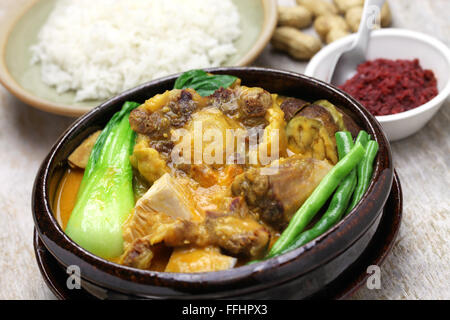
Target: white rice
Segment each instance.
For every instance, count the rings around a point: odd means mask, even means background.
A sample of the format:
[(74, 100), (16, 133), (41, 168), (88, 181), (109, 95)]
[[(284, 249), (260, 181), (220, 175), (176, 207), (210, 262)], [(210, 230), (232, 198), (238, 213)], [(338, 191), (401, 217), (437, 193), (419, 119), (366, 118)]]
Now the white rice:
[(55, 87), (58, 93), (63, 93), (71, 90), (75, 92), (77, 101), (106, 99), (123, 91), (150, 80), (167, 75), (192, 69), (221, 65), (228, 57), (237, 51), (233, 43), (241, 34), (239, 13), (232, 0), (59, 0), (39, 34), (38, 43), (31, 48), (33, 54), (32, 63), (41, 63), (42, 79), (47, 85)]

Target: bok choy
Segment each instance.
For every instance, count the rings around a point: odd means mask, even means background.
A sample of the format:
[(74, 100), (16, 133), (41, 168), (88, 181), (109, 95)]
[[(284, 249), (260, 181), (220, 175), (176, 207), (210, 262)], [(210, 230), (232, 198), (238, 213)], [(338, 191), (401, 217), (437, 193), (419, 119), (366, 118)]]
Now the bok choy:
[(66, 234), (79, 245), (92, 253), (104, 258), (111, 258), (119, 256), (123, 250), (122, 225), (134, 206), (134, 197), (132, 183), (133, 176), (131, 164), (129, 158), (135, 143), (135, 134), (130, 127), (128, 117), (130, 112), (140, 104), (132, 102), (126, 102), (121, 110), (112, 117), (98, 138), (93, 148), (77, 196), (77, 200), (66, 228)]

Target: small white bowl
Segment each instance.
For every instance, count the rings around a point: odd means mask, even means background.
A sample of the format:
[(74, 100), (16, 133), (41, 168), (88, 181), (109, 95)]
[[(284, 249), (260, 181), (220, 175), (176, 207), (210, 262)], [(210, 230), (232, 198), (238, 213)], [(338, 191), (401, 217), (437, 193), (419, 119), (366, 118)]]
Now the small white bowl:
[[(402, 29), (391, 28), (373, 31), (367, 54), (367, 60), (379, 58), (394, 59), (406, 59), (411, 60), (417, 58), (423, 69), (429, 69), (433, 71), (437, 79), (438, 89), (438, 95), (427, 103), (411, 110), (396, 114), (376, 117), (384, 129), (390, 141), (403, 139), (417, 132), (434, 116), (450, 93), (450, 50), (445, 44), (434, 38), (418, 32)], [(331, 63), (336, 54), (349, 48), (356, 35), (352, 34), (325, 47), (311, 60), (306, 69), (305, 74), (319, 79), (328, 82), (328, 76)]]

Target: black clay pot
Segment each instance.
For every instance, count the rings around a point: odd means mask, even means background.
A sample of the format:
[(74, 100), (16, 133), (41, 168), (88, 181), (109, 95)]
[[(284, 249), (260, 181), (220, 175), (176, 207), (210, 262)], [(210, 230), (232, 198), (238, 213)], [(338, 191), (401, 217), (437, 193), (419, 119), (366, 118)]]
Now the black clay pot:
[(89, 135), (105, 125), (112, 115), (120, 109), (125, 101), (143, 102), (154, 95), (172, 89), (177, 75), (153, 81), (126, 92), (104, 103), (79, 119), (63, 134), (44, 161), (37, 175), (33, 193), (32, 207), (36, 229), (40, 238), (52, 256), (56, 258), (63, 269), (72, 264), (80, 267), (83, 288), (99, 298), (174, 298), (181, 299), (204, 298), (268, 298), (279, 299), (308, 297), (319, 291), (336, 278), (358, 258), (368, 245), (378, 226), (383, 208), (391, 190), (393, 178), (393, 168), (390, 146), (379, 124), (372, 115), (350, 96), (332, 86), (312, 78), (289, 72), (258, 68), (215, 68), (207, 71), (219, 74), (231, 74), (241, 78), (244, 85), (261, 87), (273, 93), (296, 97), (311, 101), (326, 99), (337, 105), (361, 127), (377, 140), (380, 146), (372, 181), (363, 199), (351, 213), (324, 235), (298, 249), (278, 257), (263, 262), (224, 271), (194, 274), (170, 273), (145, 271), (122, 266), (102, 259), (86, 251), (73, 242), (62, 230), (54, 217), (51, 206), (57, 185), (65, 168), (68, 155)]

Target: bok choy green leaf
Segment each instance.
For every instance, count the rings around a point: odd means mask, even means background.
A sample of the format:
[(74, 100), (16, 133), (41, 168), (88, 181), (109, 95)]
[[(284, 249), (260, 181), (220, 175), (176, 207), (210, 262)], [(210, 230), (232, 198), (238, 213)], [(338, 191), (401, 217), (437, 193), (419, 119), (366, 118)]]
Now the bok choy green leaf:
[(133, 176), (131, 164), (129, 158), (135, 143), (135, 134), (130, 127), (128, 116), (131, 111), (140, 104), (132, 102), (126, 102), (121, 110), (114, 115), (105, 127), (96, 142), (90, 156), (77, 196), (77, 200), (65, 231), (67, 235), (79, 245), (92, 253), (104, 258), (111, 258), (119, 256), (123, 250), (122, 225), (134, 206), (134, 197), (132, 183)]

